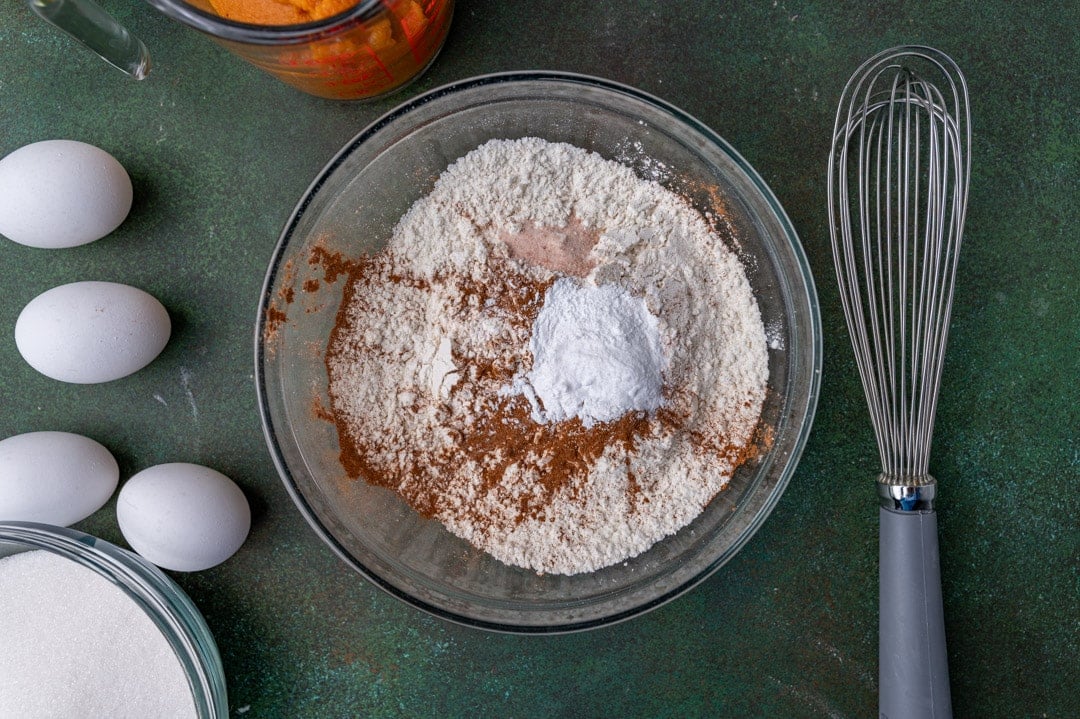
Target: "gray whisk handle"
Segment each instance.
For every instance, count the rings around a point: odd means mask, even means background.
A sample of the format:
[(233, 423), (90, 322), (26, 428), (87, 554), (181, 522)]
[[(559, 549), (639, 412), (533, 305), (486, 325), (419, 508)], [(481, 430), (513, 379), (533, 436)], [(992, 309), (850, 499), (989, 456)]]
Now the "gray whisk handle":
[(948, 719), (952, 717), (941, 588), (936, 513), (931, 509), (915, 507), (894, 509), (882, 506), (880, 511), (879, 719)]

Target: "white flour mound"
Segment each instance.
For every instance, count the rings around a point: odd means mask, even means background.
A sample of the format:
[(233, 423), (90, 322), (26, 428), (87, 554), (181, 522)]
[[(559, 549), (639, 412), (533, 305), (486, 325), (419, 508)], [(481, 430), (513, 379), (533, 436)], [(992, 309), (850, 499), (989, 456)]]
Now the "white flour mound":
[[(739, 259), (685, 200), (655, 182), (638, 178), (628, 167), (573, 146), (528, 138), (490, 141), (453, 163), (400, 221), (385, 251), (385, 282), (371, 285), (348, 309), (349, 322), (362, 329), (330, 363), (334, 409), (384, 472), (401, 472), (403, 488), (425, 469), (414, 461), (417, 449), (454, 473), (438, 477), (446, 498), (436, 516), (449, 530), (507, 563), (547, 573), (573, 574), (592, 571), (633, 557), (691, 522), (730, 479), (741, 449), (751, 441), (764, 400), (768, 370), (766, 335), (754, 296)], [(581, 480), (561, 489), (539, 513), (522, 514), (521, 500), (539, 493), (545, 456), (513, 458), (494, 487), (480, 482), (485, 467), (504, 458), (453, 461), (462, 433), (474, 432), (509, 394), (531, 403), (532, 422), (557, 423), (576, 417), (587, 423), (609, 423), (628, 411), (680, 418), (677, 426), (658, 421), (628, 449), (625, 445), (607, 445)], [(565, 228), (578, 223), (599, 238), (589, 254), (591, 271), (577, 279), (511, 258), (504, 237), (545, 228)], [(488, 298), (467, 294), (462, 285), (491, 287), (510, 261), (525, 277), (554, 283), (533, 329), (524, 329)], [(571, 326), (543, 320), (553, 301), (572, 315), (575, 292), (607, 292), (610, 303), (627, 305), (610, 316), (595, 318), (600, 331), (574, 337)], [(606, 349), (618, 355), (626, 376), (599, 378), (595, 354)], [(486, 384), (481, 366), (510, 367), (515, 382)]]

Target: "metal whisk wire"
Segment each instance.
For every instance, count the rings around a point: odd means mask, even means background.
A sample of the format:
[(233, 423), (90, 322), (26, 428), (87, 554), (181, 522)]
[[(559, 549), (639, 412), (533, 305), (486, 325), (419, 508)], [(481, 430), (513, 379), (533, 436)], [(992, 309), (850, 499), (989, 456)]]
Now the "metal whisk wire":
[(879, 715), (891, 719), (949, 719), (951, 711), (935, 510), (936, 481), (927, 471), (966, 208), (970, 168), (971, 127), (966, 82), (952, 59), (929, 47), (902, 47), (880, 53), (859, 67), (845, 87), (838, 108), (829, 159), (828, 202), (832, 250), (843, 309), (878, 445), (882, 469), (877, 481), (880, 526)]
[[(852, 335), (852, 341), (877, 440), (884, 475), (909, 479), (926, 476), (964, 219), (970, 167), (971, 132), (965, 80), (949, 57), (929, 48), (901, 48), (895, 53), (870, 60), (848, 81), (838, 113), (829, 178), (829, 210), (834, 230), (832, 240), (842, 304)], [(925, 59), (945, 80), (945, 92), (910, 69), (911, 61)]]

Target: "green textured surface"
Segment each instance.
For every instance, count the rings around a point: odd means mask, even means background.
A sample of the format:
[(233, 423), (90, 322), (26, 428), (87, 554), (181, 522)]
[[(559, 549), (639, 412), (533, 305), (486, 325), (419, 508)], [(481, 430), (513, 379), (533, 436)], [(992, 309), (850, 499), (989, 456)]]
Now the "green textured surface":
[[(191, 460), (232, 475), (251, 499), (256, 516), (250, 540), (234, 558), (209, 572), (173, 575), (204, 612), (224, 657), (233, 717), (868, 717), (876, 713), (877, 512), (872, 485), (877, 456), (835, 289), (825, 219), (825, 164), (836, 101), (847, 77), (864, 58), (893, 44), (934, 44), (957, 59), (970, 83), (975, 128), (970, 203), (931, 468), (942, 484), (939, 516), (952, 689), (957, 717), (1080, 717), (1080, 537), (1077, 520), (1080, 461), (1080, 353), (1078, 229), (1080, 4), (1044, 2), (509, 2), (460, 0), (450, 39), (437, 62), (421, 80), (395, 97), (372, 104), (340, 104), (299, 95), (135, 0), (105, 0), (104, 4), (149, 45), (155, 68), (142, 84), (128, 80), (13, 1), (0, 4), (0, 155), (42, 138), (76, 138), (109, 150), (127, 167), (135, 183), (136, 205), (122, 228), (100, 242), (71, 250), (39, 251), (0, 240), (4, 290), (0, 304), (0, 437), (45, 428), (85, 433), (114, 451), (124, 477), (158, 462)], [(605, 76), (654, 93), (705, 121), (744, 155), (771, 185), (799, 231), (818, 282), (825, 336), (824, 382), (815, 427), (795, 477), (771, 518), (735, 560), (689, 594), (631, 622), (587, 633), (545, 638), (494, 635), (443, 623), (387, 597), (346, 568), (308, 529), (278, 480), (261, 436), (254, 390), (251, 339), (262, 276), (281, 227), (310, 180), (339, 147), (380, 113), (422, 90), (478, 73), (537, 67)], [(130, 378), (98, 386), (63, 385), (36, 374), (18, 355), (11, 332), (21, 306), (46, 288), (83, 278), (119, 281), (145, 288), (165, 303), (174, 320), (174, 336), (159, 360)], [(77, 527), (122, 544), (112, 504)]]

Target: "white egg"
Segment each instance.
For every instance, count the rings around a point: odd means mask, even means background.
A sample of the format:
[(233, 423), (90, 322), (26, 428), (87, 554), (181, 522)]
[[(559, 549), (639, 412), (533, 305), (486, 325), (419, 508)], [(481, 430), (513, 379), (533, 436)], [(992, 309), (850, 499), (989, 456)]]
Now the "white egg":
[(203, 466), (186, 463), (170, 463), (151, 467), (136, 474), (123, 485), (117, 499), (117, 518), (124, 537), (135, 551), (149, 561), (163, 568), (178, 571), (199, 571), (220, 564), (234, 554), (244, 542), (250, 528), (250, 509), (242, 490), (225, 475)]
[(39, 431), (12, 436), (0, 441), (0, 520), (38, 522), (66, 527), (91, 515), (107, 502), (117, 487), (119, 474), (117, 462), (109, 451), (96, 441), (77, 434), (54, 431)]
[(115, 230), (129, 214), (133, 197), (132, 183), (123, 166), (106, 151), (86, 143), (69, 140), (47, 140), (23, 146), (0, 160), (0, 233), (17, 243), (39, 248), (68, 248), (88, 243), (101, 238)]
[(71, 383), (86, 384), (111, 381), (131, 374), (149, 364), (164, 348), (172, 332), (168, 313), (159, 301), (145, 291), (126, 285), (108, 282), (84, 281), (59, 286), (42, 293), (27, 304), (16, 321), (15, 338), (19, 352), (34, 369), (51, 378)]

